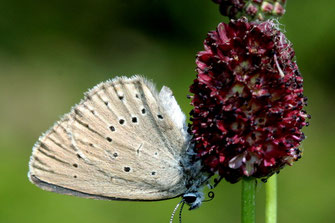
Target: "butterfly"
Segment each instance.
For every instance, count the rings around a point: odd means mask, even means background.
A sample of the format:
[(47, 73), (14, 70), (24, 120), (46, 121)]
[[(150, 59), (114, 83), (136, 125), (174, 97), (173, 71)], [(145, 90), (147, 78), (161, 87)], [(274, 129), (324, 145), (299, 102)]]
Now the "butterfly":
[(199, 207), (204, 199), (202, 189), (209, 177), (204, 172), (200, 161), (195, 159), (191, 137), (187, 130), (186, 119), (171, 90), (164, 86), (159, 93), (153, 83), (142, 77), (137, 75), (130, 78), (120, 77), (101, 83), (85, 93), (85, 97), (47, 131), (38, 140), (34, 146), (30, 160), (28, 177), (32, 183), (45, 190), (58, 193), (88, 198), (110, 200), (149, 201), (163, 200), (182, 196), (182, 202), (188, 204), (191, 210)]

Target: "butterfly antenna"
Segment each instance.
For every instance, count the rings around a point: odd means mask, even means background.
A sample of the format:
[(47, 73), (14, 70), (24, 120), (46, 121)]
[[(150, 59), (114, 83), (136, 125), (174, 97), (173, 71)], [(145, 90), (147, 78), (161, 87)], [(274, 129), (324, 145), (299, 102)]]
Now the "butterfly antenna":
[(177, 210), (181, 203), (185, 204), (184, 203), (184, 200), (181, 200), (176, 206), (173, 211), (170, 218), (170, 222), (168, 223), (172, 223), (173, 221), (174, 216)]
[(221, 175), (219, 178), (215, 178), (214, 181), (213, 189), (214, 188), (220, 183), (220, 182), (223, 178)]
[(182, 199), (182, 202), (179, 214), (179, 223), (182, 223), (182, 211), (185, 203)]
[(207, 202), (213, 200), (213, 199), (215, 196), (214, 192), (210, 191), (207, 196), (208, 196), (209, 199), (203, 200), (203, 202)]

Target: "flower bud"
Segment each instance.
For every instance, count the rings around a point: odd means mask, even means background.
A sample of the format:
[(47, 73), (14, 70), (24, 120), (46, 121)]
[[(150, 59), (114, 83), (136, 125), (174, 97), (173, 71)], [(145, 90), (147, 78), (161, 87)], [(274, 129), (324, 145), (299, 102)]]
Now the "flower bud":
[(222, 15), (227, 16), (232, 19), (237, 19), (243, 17), (243, 16), (249, 18), (249, 20), (257, 20), (262, 21), (267, 19), (279, 17), (285, 14), (285, 6), (286, 0), (211, 0), (220, 5), (220, 11)]

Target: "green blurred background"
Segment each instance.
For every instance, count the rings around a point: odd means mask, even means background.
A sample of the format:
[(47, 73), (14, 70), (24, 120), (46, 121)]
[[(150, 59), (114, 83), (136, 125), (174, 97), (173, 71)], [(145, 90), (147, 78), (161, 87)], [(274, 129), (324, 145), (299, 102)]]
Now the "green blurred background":
[[(45, 192), (30, 183), (27, 178), (28, 164), (32, 146), (40, 135), (82, 98), (82, 93), (99, 82), (121, 75), (142, 74), (155, 81), (160, 89), (163, 84), (172, 88), (178, 101), (186, 114), (191, 108), (187, 95), (189, 86), (195, 76), (195, 53), (203, 48), (202, 42), (208, 31), (214, 29), (223, 18), (218, 14), (218, 7), (209, 0), (114, 0), (78, 1), (58, 0), (46, 1), (0, 0), (0, 11), (0, 168), (0, 223), (28, 222), (81, 222), (117, 223), (136, 222), (167, 222), (174, 207), (180, 199), (157, 202), (135, 202), (97, 201)], [(334, 134), (335, 124), (334, 110), (335, 54), (335, 1), (325, 0), (288, 0), (287, 13), (281, 21), (284, 25), (288, 37), (294, 45), (299, 66), (305, 81), (305, 93), (309, 98), (308, 112), (312, 114), (311, 126), (305, 129), (307, 137), (302, 146), (304, 150), (304, 157), (292, 167), (285, 168), (279, 175), (279, 223), (335, 222)], [(215, 189), (216, 197), (212, 202), (204, 203), (202, 207), (195, 211), (184, 211), (183, 218), (184, 222), (215, 222), (236, 223), (240, 221), (240, 183), (233, 185), (223, 182)], [(257, 222), (264, 222), (264, 184), (259, 184), (257, 191)]]

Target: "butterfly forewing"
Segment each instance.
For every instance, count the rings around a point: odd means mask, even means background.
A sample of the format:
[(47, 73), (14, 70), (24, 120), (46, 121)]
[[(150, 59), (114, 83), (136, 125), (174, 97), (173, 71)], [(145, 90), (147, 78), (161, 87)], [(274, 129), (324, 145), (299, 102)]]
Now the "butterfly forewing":
[[(188, 141), (185, 131), (185, 119), (170, 90), (165, 86), (159, 96), (151, 83), (138, 76), (131, 78), (118, 78), (98, 85), (87, 93), (84, 99), (67, 115), (42, 137), (35, 146), (30, 164), (30, 177), (33, 182), (45, 189), (63, 193), (99, 198), (114, 199), (145, 200), (157, 200), (175, 197), (185, 192), (185, 178), (183, 169), (180, 164), (181, 158), (185, 154)], [(173, 113), (167, 111), (167, 105), (175, 109)], [(54, 189), (58, 187), (58, 191)]]

